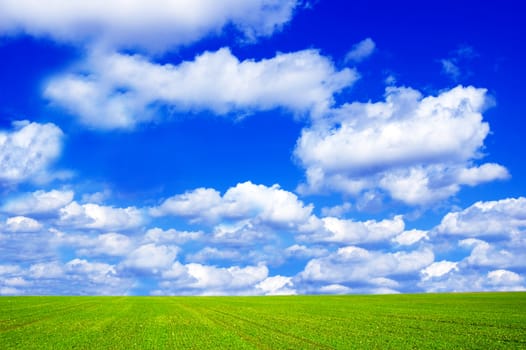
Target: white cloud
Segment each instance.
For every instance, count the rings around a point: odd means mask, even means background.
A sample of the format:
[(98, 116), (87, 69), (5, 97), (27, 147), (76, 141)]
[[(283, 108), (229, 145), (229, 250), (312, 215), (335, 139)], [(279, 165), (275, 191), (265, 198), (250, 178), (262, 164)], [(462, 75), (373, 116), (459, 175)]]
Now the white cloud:
[(15, 274), (19, 273), (21, 270), (21, 268), (19, 266), (15, 265), (0, 265), (0, 276)]
[(319, 288), (319, 291), (324, 294), (348, 294), (352, 292), (352, 289), (343, 285), (339, 284), (332, 284), (328, 285), (325, 285)]
[(436, 278), (422, 280), (419, 284), (426, 292), (464, 292), (487, 291), (526, 291), (526, 287), (524, 283), (524, 278), (517, 273), (507, 270), (502, 269), (489, 271), (476, 269), (466, 269), (462, 270), (453, 270), (446, 274)]
[(405, 231), (393, 238), (392, 241), (400, 245), (411, 245), (416, 243), (422, 240), (426, 240), (429, 239), (428, 234), (427, 236), (427, 231), (413, 229), (411, 230)]
[(520, 197), (518, 198), (509, 198), (496, 201), (480, 201), (461, 211), (449, 213), (445, 215), (436, 231), (441, 234), (457, 235), (471, 237), (495, 236), (517, 238), (526, 230), (526, 198)]
[(524, 278), (518, 274), (514, 272), (506, 270), (501, 269), (488, 272), (487, 276), (489, 284), (501, 286), (519, 286), (524, 283)]
[(31, 265), (28, 271), (28, 276), (34, 279), (46, 279), (59, 278), (64, 275), (64, 267), (60, 263), (56, 262), (45, 262), (43, 263), (39, 263)]
[(164, 230), (159, 228), (152, 228), (147, 231), (144, 238), (146, 242), (147, 241), (155, 243), (166, 243), (183, 244), (189, 241), (194, 241), (202, 239), (203, 235), (203, 232), (197, 231), (198, 232), (186, 231), (180, 231), (173, 229)]
[(285, 249), (286, 255), (292, 257), (305, 258), (309, 258), (325, 256), (329, 253), (325, 248), (315, 247), (309, 247), (302, 245), (295, 244)]
[(43, 225), (34, 219), (22, 216), (17, 216), (15, 217), (11, 217), (7, 219), (5, 225), (5, 229), (9, 232), (37, 232), (42, 229)]
[(116, 233), (107, 233), (96, 236), (96, 238), (84, 240), (84, 242), (80, 242), (82, 247), (78, 253), (82, 255), (98, 255), (119, 256), (123, 256), (130, 252), (132, 248), (132, 240), (127, 236)]
[(456, 194), (462, 185), (474, 186), (480, 183), (506, 178), (510, 175), (504, 167), (491, 163), (478, 166), (472, 163), (480, 157), (484, 140), (489, 132), (489, 125), (482, 120), (482, 112), (487, 106), (486, 90), (459, 86), (435, 96), (424, 97), (414, 89), (387, 87), (385, 102), (347, 104), (331, 112), (329, 116), (304, 129), (296, 147), (295, 155), (306, 169), (307, 183), (298, 189), (303, 192), (318, 192), (324, 190), (334, 190), (353, 195), (358, 195), (367, 190), (381, 190), (387, 192), (394, 199), (413, 205), (427, 204)]
[(23, 291), (19, 289), (11, 287), (0, 287), (0, 295), (18, 295), (23, 294)]
[(325, 216), (339, 217), (348, 212), (352, 207), (350, 203), (346, 202), (342, 204), (330, 207), (323, 207), (321, 210), (322, 215)]
[(265, 295), (293, 295), (298, 293), (293, 289), (293, 285), (292, 278), (278, 275), (276, 276), (268, 277), (264, 280), (260, 282), (256, 285), (256, 288), (261, 289)]
[(151, 120), (155, 114), (152, 106), (167, 105), (181, 111), (197, 111), (206, 110), (222, 115), (232, 112), (243, 114), (282, 107), (297, 113), (324, 110), (332, 104), (334, 93), (352, 84), (357, 78), (357, 73), (347, 68), (338, 72), (330, 60), (313, 49), (290, 53), (280, 53), (269, 59), (240, 61), (226, 47), (214, 52), (206, 52), (189, 61), (177, 65), (153, 63), (138, 55), (96, 53), (76, 72), (56, 77), (49, 81), (44, 92), (47, 98), (79, 117), (81, 122), (90, 126), (104, 129), (133, 128), (136, 124)]
[(518, 245), (511, 243), (511, 242), (491, 244), (483, 240), (472, 238), (460, 240), (459, 244), (461, 247), (471, 249), (470, 255), (463, 262), (469, 266), (478, 267), (503, 268), (513, 267), (515, 266), (526, 267), (526, 244)]
[(215, 247), (205, 247), (195, 253), (189, 254), (186, 256), (186, 260), (192, 262), (205, 262), (213, 260), (221, 260), (236, 261), (243, 260), (247, 258), (240, 250), (234, 249), (227, 249), (223, 248), (219, 249)]
[(232, 223), (223, 223), (215, 225), (213, 232), (212, 239), (215, 243), (224, 244), (233, 244), (239, 246), (253, 245), (257, 243), (260, 243), (273, 237), (273, 230), (259, 225), (255, 225), (249, 218)]
[(452, 271), (458, 271), (458, 266), (457, 268), (458, 263), (444, 260), (433, 263), (425, 268), (421, 272), (423, 276), (423, 280), (427, 280), (436, 277), (440, 277)]
[(74, 227), (80, 229), (124, 230), (140, 226), (144, 220), (143, 215), (140, 210), (134, 207), (122, 208), (115, 208), (108, 206), (102, 206), (90, 203), (81, 205), (76, 202), (71, 203), (59, 210), (60, 217), (57, 223), (62, 226)]
[[(62, 141), (63, 133), (58, 127), (50, 123), (46, 124), (30, 123), (26, 121), (13, 123), (14, 130), (10, 132), (0, 131), (0, 183), (16, 183), (25, 181), (42, 182), (50, 180), (54, 177), (52, 174), (48, 173), (48, 169), (61, 153)], [(63, 174), (56, 173), (56, 176), (62, 176)]]
[(350, 51), (346, 54), (345, 59), (346, 62), (360, 62), (371, 55), (374, 51), (376, 47), (375, 42), (371, 38), (367, 38), (354, 45)]
[(192, 263), (186, 266), (189, 275), (195, 279), (195, 282), (190, 285), (191, 288), (202, 290), (203, 294), (227, 294), (231, 292), (252, 290), (255, 285), (267, 278), (268, 274), (268, 269), (265, 265), (240, 267), (236, 266), (226, 268), (222, 268)]
[[(64, 269), (65, 275), (59, 283), (69, 289), (60, 290), (60, 294), (75, 295), (127, 295), (133, 286), (133, 282), (119, 276), (114, 265), (100, 262), (93, 262), (83, 259), (76, 258), (64, 264)], [(51, 289), (56, 291), (55, 287)]]
[(313, 259), (308, 262), (304, 269), (299, 275), (302, 281), (307, 282), (327, 282), (334, 283), (357, 282), (361, 284), (375, 285), (374, 280), (378, 281), (378, 277), (386, 277), (398, 275), (415, 275), (423, 268), (431, 264), (434, 259), (434, 253), (429, 249), (423, 249), (407, 252), (394, 252), (384, 253), (377, 251), (369, 251), (365, 249), (353, 246), (348, 246), (338, 249), (338, 251), (325, 257)]
[(45, 191), (39, 190), (34, 192), (21, 195), (15, 198), (9, 200), (2, 206), (1, 210), (8, 213), (19, 215), (29, 215), (36, 214), (53, 213), (70, 203), (73, 199), (74, 195), (74, 191), (66, 191), (52, 190), (47, 192)]
[(254, 222), (285, 227), (292, 227), (308, 220), (312, 211), (312, 205), (305, 206), (293, 193), (283, 190), (277, 184), (270, 187), (262, 185), (256, 185), (250, 182), (244, 182), (230, 188), (222, 195), (216, 190), (207, 188), (201, 188), (179, 195), (174, 196), (166, 200), (159, 206), (151, 210), (152, 215), (172, 215), (186, 217), (196, 221), (220, 222), (226, 220), (241, 221), (249, 219)]
[(246, 38), (252, 40), (260, 36), (269, 36), (289, 21), (297, 4), (297, 0), (224, 0), (220, 2), (213, 0), (151, 0), (146, 2), (139, 0), (129, 0), (125, 2), (114, 0), (105, 1), (101, 0), (83, 1), (55, 0), (44, 2), (33, 0), (2, 0), (0, 4), (0, 32), (9, 33), (24, 32), (31, 35), (49, 37), (61, 41), (85, 44), (95, 44), (112, 47), (133, 48), (137, 47), (156, 51), (160, 51), (174, 46), (191, 43), (209, 35), (218, 35), (225, 26), (232, 25), (244, 34)]
[(300, 239), (309, 241), (332, 242), (351, 244), (358, 244), (387, 241), (391, 238), (401, 234), (404, 230), (405, 225), (402, 216), (396, 216), (392, 219), (385, 219), (381, 221), (369, 220), (363, 222), (351, 220), (328, 217), (321, 219), (323, 226), (323, 230), (316, 228), (310, 233), (301, 235)]
[(155, 274), (163, 271), (169, 269), (172, 265), (176, 257), (179, 250), (177, 247), (171, 246), (157, 245), (150, 243), (141, 246), (129, 253), (129, 254), (123, 262), (121, 266), (126, 269), (136, 270), (146, 272), (150, 272)]

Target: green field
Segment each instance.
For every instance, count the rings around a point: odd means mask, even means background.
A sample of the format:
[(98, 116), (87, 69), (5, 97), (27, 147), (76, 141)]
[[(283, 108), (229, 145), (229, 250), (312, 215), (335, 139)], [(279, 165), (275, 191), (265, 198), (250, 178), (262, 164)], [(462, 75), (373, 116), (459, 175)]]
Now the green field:
[(439, 294), (364, 296), (298, 296), (276, 297), (0, 297), (0, 349), (249, 349), (345, 349), (360, 348), (467, 349), (526, 348), (526, 293), (475, 293), (471, 294)]

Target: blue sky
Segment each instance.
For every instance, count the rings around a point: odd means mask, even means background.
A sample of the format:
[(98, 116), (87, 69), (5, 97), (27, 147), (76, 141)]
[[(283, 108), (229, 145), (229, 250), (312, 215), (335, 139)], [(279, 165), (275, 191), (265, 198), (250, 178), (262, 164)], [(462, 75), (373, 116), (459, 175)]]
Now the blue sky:
[(522, 93), (521, 82), (525, 77), (522, 21), (519, 1), (492, 3), (443, 1), (434, 5), (420, 2), (259, 0), (125, 1), (74, 2), (58, 0), (48, 3), (25, 0), (0, 0), (0, 295), (49, 294), (178, 295), (260, 295), (320, 293), (373, 293), (520, 290), (526, 289), (526, 212)]

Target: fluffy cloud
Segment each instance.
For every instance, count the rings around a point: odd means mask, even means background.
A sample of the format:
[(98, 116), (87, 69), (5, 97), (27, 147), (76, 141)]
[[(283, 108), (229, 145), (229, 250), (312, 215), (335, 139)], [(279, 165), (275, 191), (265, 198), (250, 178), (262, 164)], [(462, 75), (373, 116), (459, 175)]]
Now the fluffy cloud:
[(79, 72), (56, 77), (50, 81), (45, 89), (45, 94), (50, 100), (79, 117), (81, 122), (89, 126), (106, 129), (131, 128), (138, 123), (154, 118), (153, 106), (168, 105), (182, 111), (193, 111), (208, 110), (218, 114), (226, 114), (230, 112), (246, 113), (255, 110), (267, 110), (282, 107), (298, 113), (325, 109), (331, 105), (334, 93), (351, 84), (357, 79), (357, 72), (346, 68), (338, 72), (332, 62), (313, 49), (291, 53), (279, 53), (275, 57), (258, 61), (250, 60), (239, 61), (226, 47), (214, 52), (205, 52), (194, 59), (175, 66), (170, 64), (162, 65), (150, 62), (144, 57), (137, 55), (95, 53), (81, 68)]
[(493, 285), (502, 286), (513, 286), (520, 285), (524, 282), (524, 278), (514, 272), (506, 270), (500, 269), (501, 270), (496, 270), (488, 272), (487, 276), (489, 284)]
[(264, 280), (260, 282), (256, 285), (256, 288), (261, 289), (265, 295), (293, 295), (297, 293), (293, 288), (292, 278), (278, 275), (276, 276), (268, 277)]
[(107, 206), (102, 206), (90, 203), (81, 205), (76, 202), (72, 202), (59, 210), (60, 217), (57, 223), (61, 226), (65, 226), (84, 229), (119, 230), (124, 230), (138, 227), (142, 224), (144, 220), (142, 212), (138, 209), (134, 207), (122, 208), (115, 208)]
[(1, 208), (2, 211), (12, 214), (21, 215), (28, 215), (53, 213), (70, 203), (73, 199), (74, 195), (74, 191), (66, 191), (52, 190), (47, 192), (40, 190), (31, 193), (27, 193), (7, 201)]
[(520, 239), (521, 234), (526, 230), (526, 198), (521, 197), (517, 198), (509, 198), (496, 201), (480, 201), (461, 211), (449, 213), (442, 220), (437, 229), (438, 234), (457, 235), (471, 237), (497, 236), (504, 238)]
[(35, 182), (47, 181), (53, 177), (48, 171), (48, 167), (57, 159), (61, 152), (62, 141), (63, 133), (58, 127), (50, 123), (46, 124), (30, 123), (26, 121), (13, 123), (14, 130), (9, 132), (0, 131), (0, 183), (16, 183), (29, 180)]
[(423, 276), (423, 280), (427, 280), (436, 277), (440, 277), (452, 271), (458, 271), (457, 263), (443, 260), (439, 262), (435, 262), (427, 267), (421, 271)]
[(514, 242), (506, 241), (492, 244), (479, 239), (470, 238), (459, 241), (460, 247), (471, 249), (471, 253), (462, 261), (468, 266), (476, 267), (495, 268), (522, 267), (526, 267), (526, 246), (525, 242), (517, 244)]
[[(271, 291), (255, 287), (268, 278), (268, 268), (264, 265), (251, 266), (241, 267), (237, 266), (225, 267), (219, 267), (192, 263), (184, 265), (177, 262), (162, 276), (167, 279), (159, 284), (164, 290), (160, 293), (175, 294), (181, 293), (186, 294), (213, 295), (234, 295), (239, 294), (244, 295), (261, 294)], [(272, 283), (270, 281), (262, 285), (271, 288)], [(286, 287), (288, 284), (284, 283), (282, 287)], [(273, 286), (278, 287), (276, 281)]]
[(321, 219), (323, 223), (323, 230), (317, 230), (310, 234), (301, 236), (302, 239), (311, 241), (334, 242), (350, 244), (358, 244), (387, 241), (391, 238), (397, 236), (403, 232), (405, 225), (402, 216), (395, 216), (392, 220), (386, 219), (381, 221), (369, 220), (364, 222), (328, 217)]
[(225, 220), (241, 221), (249, 219), (255, 222), (284, 227), (290, 227), (303, 223), (309, 219), (312, 211), (312, 205), (305, 205), (293, 193), (283, 190), (277, 184), (270, 187), (262, 185), (257, 185), (250, 182), (245, 182), (230, 188), (222, 195), (217, 191), (209, 188), (201, 188), (172, 197), (166, 200), (158, 207), (152, 209), (151, 213), (158, 216), (163, 215), (172, 215), (184, 217), (197, 221), (219, 222)]
[(462, 185), (472, 186), (485, 182), (509, 177), (505, 167), (493, 163), (474, 165), (474, 160), (480, 158), (484, 140), (489, 132), (488, 124), (482, 121), (482, 113), (488, 104), (485, 89), (459, 86), (435, 96), (424, 97), (418, 92), (409, 88), (386, 88), (386, 102), (347, 104), (336, 110), (328, 117), (303, 130), (295, 151), (296, 156), (306, 169), (307, 184), (299, 188), (304, 192), (313, 192), (325, 190), (335, 190), (354, 195), (358, 195), (365, 190), (378, 189), (386, 192), (394, 199), (413, 205), (420, 205), (449, 197), (457, 193)]
[(136, 271), (149, 272), (155, 274), (168, 269), (173, 263), (179, 250), (177, 247), (160, 245), (160, 246), (150, 243), (141, 246), (132, 251), (121, 264), (122, 268)]
[(526, 291), (526, 287), (524, 283), (524, 277), (512, 271), (500, 269), (486, 272), (475, 269), (466, 269), (464, 270), (453, 270), (448, 273), (441, 276), (430, 279), (426, 279), (420, 282), (419, 286), (428, 292), (463, 292), (486, 291)]
[(374, 52), (376, 45), (374, 41), (370, 38), (366, 38), (352, 47), (352, 49), (346, 54), (345, 59), (346, 62), (359, 62), (370, 56)]
[(183, 244), (189, 241), (199, 240), (203, 237), (203, 233), (199, 231), (198, 232), (186, 231), (180, 231), (173, 229), (164, 230), (159, 228), (152, 228), (147, 231), (144, 237), (145, 241), (152, 242), (157, 244), (164, 243)]
[(132, 282), (119, 276), (115, 266), (105, 263), (97, 262), (93, 262), (83, 259), (76, 258), (66, 263), (63, 268), (65, 274), (64, 279), (61, 284), (72, 289), (69, 290), (60, 290), (61, 294), (82, 295), (91, 295), (95, 294), (104, 295), (127, 295), (133, 286)]
[(428, 231), (416, 230), (418, 229), (415, 229), (411, 230), (405, 231), (393, 238), (392, 241), (400, 245), (411, 245), (416, 243), (422, 240), (426, 240), (429, 239), (427, 232)]
[(66, 237), (66, 241), (71, 244), (80, 246), (78, 253), (80, 255), (85, 255), (96, 256), (100, 255), (115, 256), (125, 256), (132, 248), (132, 240), (127, 236), (116, 233), (105, 233), (94, 238), (82, 237), (73, 238), (73, 240), (68, 240)]
[(22, 216), (17, 216), (15, 217), (11, 217), (7, 219), (5, 225), (5, 229), (9, 232), (37, 232), (42, 229), (43, 225), (34, 219)]
[(365, 249), (354, 246), (339, 248), (336, 252), (325, 257), (313, 259), (309, 261), (299, 276), (303, 282), (325, 282), (341, 284), (350, 282), (360, 284), (383, 284), (387, 280), (392, 281), (387, 277), (398, 275), (416, 275), (422, 268), (426, 267), (432, 263), (434, 259), (434, 254), (429, 248), (407, 252), (400, 252), (384, 253), (376, 251), (369, 251)]
[(325, 256), (329, 253), (325, 248), (317, 247), (309, 247), (302, 245), (295, 244), (285, 249), (285, 252), (287, 256), (299, 258), (309, 258)]
[(9, 33), (25, 32), (31, 35), (51, 37), (57, 40), (85, 44), (85, 43), (124, 48), (137, 47), (157, 51), (178, 45), (190, 43), (211, 34), (218, 34), (226, 25), (232, 25), (251, 40), (259, 36), (269, 36), (290, 20), (297, 4), (297, 0), (227, 0), (219, 2), (212, 0), (153, 0), (146, 2), (140, 0), (116, 1), (95, 0), (87, 2), (82, 1), (54, 0), (45, 3), (33, 0), (3, 0), (0, 4), (0, 32)]

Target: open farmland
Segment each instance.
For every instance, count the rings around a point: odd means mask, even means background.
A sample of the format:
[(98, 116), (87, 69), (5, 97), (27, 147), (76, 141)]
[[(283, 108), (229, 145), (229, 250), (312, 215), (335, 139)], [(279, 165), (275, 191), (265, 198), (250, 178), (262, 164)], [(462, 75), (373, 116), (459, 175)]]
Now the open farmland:
[(0, 349), (209, 349), (220, 348), (243, 349), (308, 349), (399, 348), (467, 349), (526, 348), (526, 293), (477, 293), (473, 294), (442, 294), (363, 296), (297, 296), (275, 297), (0, 297)]

